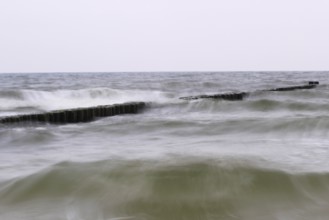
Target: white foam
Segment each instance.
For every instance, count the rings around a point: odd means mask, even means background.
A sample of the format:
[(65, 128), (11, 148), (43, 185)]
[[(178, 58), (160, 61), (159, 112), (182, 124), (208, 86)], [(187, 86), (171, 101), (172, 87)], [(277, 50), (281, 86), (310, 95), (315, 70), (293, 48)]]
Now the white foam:
[(151, 102), (164, 103), (169, 101), (171, 94), (164, 92), (158, 91), (136, 90), (121, 90), (106, 88), (93, 88), (91, 89), (69, 90), (41, 91), (33, 90), (21, 90), (22, 99), (17, 99), (8, 97), (4, 98), (0, 98), (0, 102), (4, 104), (0, 105), (0, 110), (5, 111), (16, 111), (13, 109), (22, 108), (20, 109), (29, 108), (34, 108), (46, 111), (52, 110), (72, 108), (96, 106), (99, 105), (104, 105), (136, 101)]

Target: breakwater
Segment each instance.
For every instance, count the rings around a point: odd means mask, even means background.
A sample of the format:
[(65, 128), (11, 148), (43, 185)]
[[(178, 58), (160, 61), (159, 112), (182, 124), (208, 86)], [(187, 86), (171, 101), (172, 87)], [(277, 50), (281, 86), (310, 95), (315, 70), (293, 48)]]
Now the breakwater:
[[(219, 99), (231, 101), (240, 101), (242, 100), (250, 94), (252, 92), (241, 92), (237, 93), (227, 93), (221, 94), (203, 95), (191, 96), (183, 97), (178, 98), (180, 99), (187, 100), (206, 99)], [(309, 81), (307, 85), (297, 86), (285, 87), (281, 87), (272, 89), (264, 90), (259, 90), (262, 91), (289, 91), (307, 89), (312, 89), (316, 87), (320, 83), (317, 81)]]
[(180, 97), (180, 99), (187, 100), (204, 99), (220, 99), (227, 100), (231, 101), (242, 100), (249, 94), (245, 92), (240, 92), (242, 93), (230, 93), (222, 94), (204, 95), (192, 96), (184, 97)]
[[(0, 123), (5, 124), (28, 122), (52, 123), (55, 124), (76, 123), (83, 122), (89, 122), (101, 117), (106, 117), (124, 114), (135, 114), (139, 112), (146, 106), (146, 102), (131, 102), (127, 103), (110, 105), (103, 105), (94, 107), (80, 108), (61, 110), (48, 112), (44, 113), (26, 114), (13, 116), (9, 116), (0, 118)], [(246, 97), (252, 92), (240, 92), (238, 93), (228, 93), (222, 94), (204, 95), (181, 97), (179, 99), (187, 100), (206, 99), (219, 99), (231, 101), (241, 101)], [(316, 87), (319, 83), (318, 81), (310, 81), (307, 85), (286, 87), (281, 87), (272, 89), (264, 90), (258, 90), (261, 91), (289, 91), (307, 89), (312, 89)]]
[(308, 89), (312, 89), (316, 87), (318, 85), (316, 84), (311, 84), (311, 81), (309, 85), (298, 86), (288, 87), (274, 88), (276, 89), (264, 90), (265, 91), (291, 91), (295, 90)]
[(98, 118), (126, 114), (136, 114), (143, 110), (146, 105), (146, 102), (130, 102), (128, 103), (119, 104), (111, 105), (105, 105), (93, 107), (81, 108), (54, 111), (43, 113), (28, 114), (12, 116), (5, 117), (0, 119), (0, 123), (7, 124), (27, 122), (33, 122), (48, 123), (59, 124), (72, 123), (87, 122), (92, 121)]

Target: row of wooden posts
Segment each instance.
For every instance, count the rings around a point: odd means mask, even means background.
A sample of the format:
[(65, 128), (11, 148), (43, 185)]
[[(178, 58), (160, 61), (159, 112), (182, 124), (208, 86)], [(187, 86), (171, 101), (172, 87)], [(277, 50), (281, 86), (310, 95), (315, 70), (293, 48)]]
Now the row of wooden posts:
[[(105, 105), (93, 107), (80, 108), (54, 111), (44, 113), (28, 114), (21, 115), (11, 116), (0, 118), (0, 123), (4, 124), (8, 124), (26, 122), (53, 123), (55, 124), (72, 123), (87, 122), (92, 121), (98, 118), (118, 115), (125, 114), (136, 114), (140, 112), (145, 108), (146, 104), (145, 102), (130, 102), (128, 103), (119, 104), (111, 105)], [(209, 95), (203, 95), (195, 96), (181, 97), (179, 98), (185, 100), (206, 99), (220, 99), (232, 101), (242, 100), (250, 94), (245, 92), (238, 93), (217, 94)], [(263, 91), (288, 91), (304, 89), (311, 89), (316, 87), (320, 83), (316, 81), (310, 81), (308, 85), (288, 87), (284, 87), (267, 90), (260, 90)]]
[[(206, 95), (190, 96), (184, 97), (180, 97), (180, 99), (187, 100), (206, 99), (219, 99), (233, 101), (238, 101), (242, 100), (250, 94), (250, 92), (241, 92), (237, 93), (232, 93), (220, 94)], [(277, 88), (265, 90), (259, 90), (262, 91), (289, 91), (305, 89), (312, 89), (316, 87), (319, 83), (318, 81), (309, 81), (307, 85), (298, 86), (284, 87)]]
[(7, 123), (30, 122), (53, 123), (55, 124), (86, 122), (94, 120), (97, 118), (106, 117), (124, 114), (135, 114), (141, 111), (145, 107), (146, 103), (142, 102), (132, 102), (130, 103), (119, 104), (111, 105), (105, 105), (93, 107), (82, 108), (54, 111), (44, 113), (30, 114), (21, 115), (4, 117), (0, 119), (0, 123)]

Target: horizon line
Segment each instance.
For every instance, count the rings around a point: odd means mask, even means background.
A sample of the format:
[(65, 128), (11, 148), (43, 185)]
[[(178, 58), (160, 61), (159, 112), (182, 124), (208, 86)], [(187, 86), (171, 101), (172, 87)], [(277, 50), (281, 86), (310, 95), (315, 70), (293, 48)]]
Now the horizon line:
[(238, 73), (257, 72), (261, 73), (266, 72), (272, 73), (283, 72), (329, 72), (329, 70), (230, 70), (224, 71), (226, 70), (204, 70), (198, 71), (194, 70), (188, 71), (177, 71), (171, 70), (169, 71), (47, 71), (25, 72), (0, 72), (0, 74), (43, 74), (41, 73), (50, 74), (56, 74), (77, 73), (207, 73), (211, 72), (218, 73)]

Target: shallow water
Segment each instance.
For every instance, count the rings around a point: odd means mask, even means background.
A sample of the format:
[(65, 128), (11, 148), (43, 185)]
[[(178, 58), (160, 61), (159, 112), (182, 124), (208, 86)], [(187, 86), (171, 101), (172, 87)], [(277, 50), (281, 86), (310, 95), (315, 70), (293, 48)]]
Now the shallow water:
[[(140, 114), (103, 118), (90, 123), (60, 125), (36, 124), (0, 125), (0, 219), (16, 220), (21, 219), (78, 220), (105, 219), (263, 219), (326, 219), (329, 200), (329, 148), (328, 133), (329, 123), (328, 110), (329, 84), (326, 72), (239, 72), (233, 73), (67, 73), (39, 74), (0, 74), (0, 116), (37, 112), (43, 112), (52, 110), (136, 101), (148, 101), (148, 107)], [(227, 92), (252, 92), (244, 101), (202, 100), (185, 101), (178, 98), (184, 96), (222, 93)], [(313, 80), (321, 81), (316, 89), (281, 92), (268, 92), (260, 90), (286, 86), (302, 85)]]

